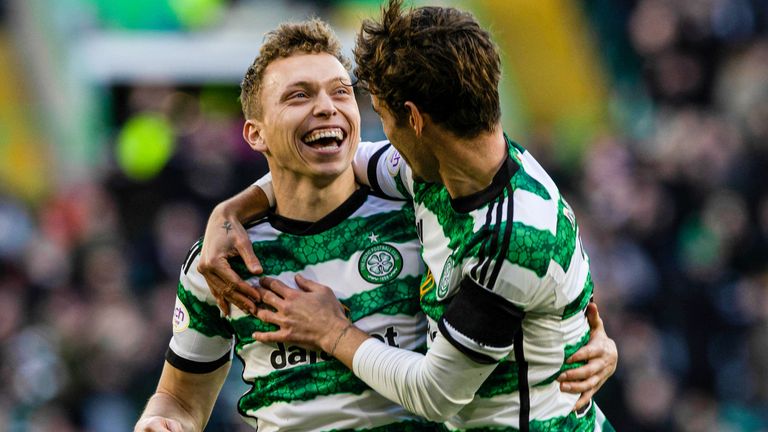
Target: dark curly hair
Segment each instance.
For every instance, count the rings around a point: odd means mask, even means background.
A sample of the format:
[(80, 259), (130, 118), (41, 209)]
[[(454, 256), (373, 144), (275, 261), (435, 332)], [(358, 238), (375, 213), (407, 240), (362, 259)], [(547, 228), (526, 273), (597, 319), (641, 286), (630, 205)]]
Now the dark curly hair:
[(337, 58), (348, 71), (351, 66), (349, 61), (341, 52), (341, 44), (330, 26), (322, 20), (316, 18), (296, 23), (284, 23), (266, 34), (258, 55), (248, 69), (241, 84), (240, 101), (245, 118), (260, 118), (262, 114), (262, 107), (260, 101), (260, 95), (263, 76), (265, 70), (269, 64), (277, 59), (291, 56), (298, 52), (305, 53), (327, 53)]
[(459, 137), (472, 138), (483, 132), (493, 131), (500, 118), (500, 108), (498, 88), (500, 76), (500, 59), (498, 51), (487, 31), (483, 30), (470, 13), (447, 7), (423, 7), (403, 11), (402, 0), (390, 0), (387, 6), (383, 8), (380, 22), (368, 19), (363, 22), (354, 51), (356, 66), (355, 73), (360, 85), (385, 103), (401, 125), (407, 118), (408, 112), (403, 103), (411, 100), (435, 122)]

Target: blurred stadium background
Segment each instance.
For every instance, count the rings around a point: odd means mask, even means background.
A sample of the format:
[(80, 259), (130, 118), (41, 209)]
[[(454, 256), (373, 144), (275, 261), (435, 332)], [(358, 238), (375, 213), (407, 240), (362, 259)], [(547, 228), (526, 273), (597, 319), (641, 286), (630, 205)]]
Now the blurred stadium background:
[[(361, 18), (377, 12), (378, 0), (5, 0), (0, 3), (0, 431), (129, 431), (158, 378), (170, 333), (170, 320), (178, 270), (187, 249), (202, 232), (206, 215), (215, 203), (260, 177), (266, 162), (242, 142), (237, 87), (265, 32), (281, 21), (317, 15), (331, 21), (349, 50)], [(608, 329), (621, 350), (618, 371), (596, 398), (619, 431), (768, 431), (768, 0), (502, 0), (435, 2), (471, 9), (493, 33), (504, 54), (503, 109), (506, 132), (529, 148), (554, 176), (576, 210), (593, 264), (597, 299)], [(207, 430), (244, 430), (233, 406), (244, 386), (232, 372)], [(382, 138), (381, 128), (366, 99), (361, 99), (365, 140)]]

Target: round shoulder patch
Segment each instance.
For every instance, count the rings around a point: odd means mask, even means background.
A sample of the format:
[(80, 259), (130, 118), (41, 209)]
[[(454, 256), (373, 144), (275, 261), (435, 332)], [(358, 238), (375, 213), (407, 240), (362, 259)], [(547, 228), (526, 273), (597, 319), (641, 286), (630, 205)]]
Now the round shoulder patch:
[(359, 272), (362, 278), (371, 283), (385, 283), (390, 281), (397, 277), (401, 271), (403, 266), (403, 260), (399, 251), (394, 247), (390, 245), (381, 243), (371, 246), (364, 251), (361, 256), (358, 265)]
[(403, 160), (400, 154), (397, 150), (393, 150), (388, 157), (386, 166), (389, 173), (393, 178), (398, 175), (402, 161)]
[(190, 321), (188, 312), (186, 308), (177, 296), (176, 300), (173, 315), (173, 329), (174, 333), (178, 333), (183, 331), (187, 329), (189, 325)]
[(437, 287), (436, 295), (437, 299), (441, 301), (445, 299), (450, 290), (450, 287), (453, 275), (454, 267), (454, 262), (452, 257), (449, 257), (444, 264), (442, 273), (439, 281)]

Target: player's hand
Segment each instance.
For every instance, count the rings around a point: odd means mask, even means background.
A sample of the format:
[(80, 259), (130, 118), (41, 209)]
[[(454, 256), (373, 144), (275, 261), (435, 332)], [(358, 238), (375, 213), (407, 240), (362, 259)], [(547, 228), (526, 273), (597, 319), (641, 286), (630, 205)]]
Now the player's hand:
[(587, 316), (590, 327), (590, 339), (588, 343), (567, 359), (566, 363), (587, 361), (586, 365), (563, 372), (558, 378), (561, 390), (565, 392), (581, 394), (573, 410), (577, 410), (588, 404), (593, 395), (600, 389), (605, 382), (616, 370), (618, 358), (618, 352), (615, 342), (607, 336), (596, 303), (590, 303), (587, 307)]
[(185, 432), (182, 426), (178, 421), (158, 416), (154, 416), (140, 419), (134, 428), (134, 432)]
[(249, 237), (241, 223), (233, 215), (228, 215), (224, 206), (220, 205), (213, 210), (207, 224), (197, 269), (204, 277), (219, 306), (225, 314), (229, 315), (229, 303), (233, 304), (242, 310), (256, 314), (256, 304), (260, 299), (259, 292), (253, 287), (241, 279), (228, 263), (228, 258), (240, 256), (251, 273), (259, 275), (262, 271), (261, 264), (255, 255)]
[(253, 334), (255, 340), (266, 343), (288, 342), (315, 349), (319, 349), (330, 353), (337, 335), (350, 324), (343, 312), (343, 308), (331, 289), (323, 285), (296, 275), (295, 279), (299, 289), (293, 289), (276, 279), (265, 277), (260, 280), (261, 301), (275, 310), (260, 308), (256, 316), (263, 321), (277, 325), (279, 329), (273, 332), (257, 332)]

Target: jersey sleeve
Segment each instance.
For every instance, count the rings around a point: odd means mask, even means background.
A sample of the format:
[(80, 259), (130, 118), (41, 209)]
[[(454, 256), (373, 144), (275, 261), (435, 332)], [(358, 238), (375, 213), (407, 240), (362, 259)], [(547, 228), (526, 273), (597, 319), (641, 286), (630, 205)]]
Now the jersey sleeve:
[(193, 246), (181, 271), (173, 315), (173, 335), (166, 353), (166, 360), (180, 370), (193, 373), (206, 373), (214, 371), (231, 360), (233, 343), (233, 331), (227, 320), (222, 315), (202, 275), (196, 271), (201, 245), (199, 241)]
[(461, 286), (438, 322), (440, 333), (458, 350), (478, 363), (494, 364), (508, 355), (513, 350), (515, 338), (520, 331), (525, 312), (511, 301), (480, 285), (468, 276), (461, 281)]
[(272, 179), (271, 172), (267, 172), (266, 174), (253, 183), (253, 186), (259, 187), (264, 192), (268, 199), (270, 207), (275, 207), (276, 200), (272, 184)]
[(370, 186), (374, 192), (395, 199), (410, 200), (413, 194), (412, 187), (412, 174), (410, 168), (400, 154), (387, 140), (375, 142), (361, 142), (353, 160), (353, 167), (356, 179), (361, 183)]
[(433, 421), (443, 421), (447, 420), (472, 401), (477, 391), (497, 365), (479, 363), (474, 361), (455, 348), (450, 342), (438, 334), (426, 355), (388, 346), (375, 339), (369, 339), (358, 348), (353, 359), (353, 372), (380, 394), (399, 404), (411, 412)]

